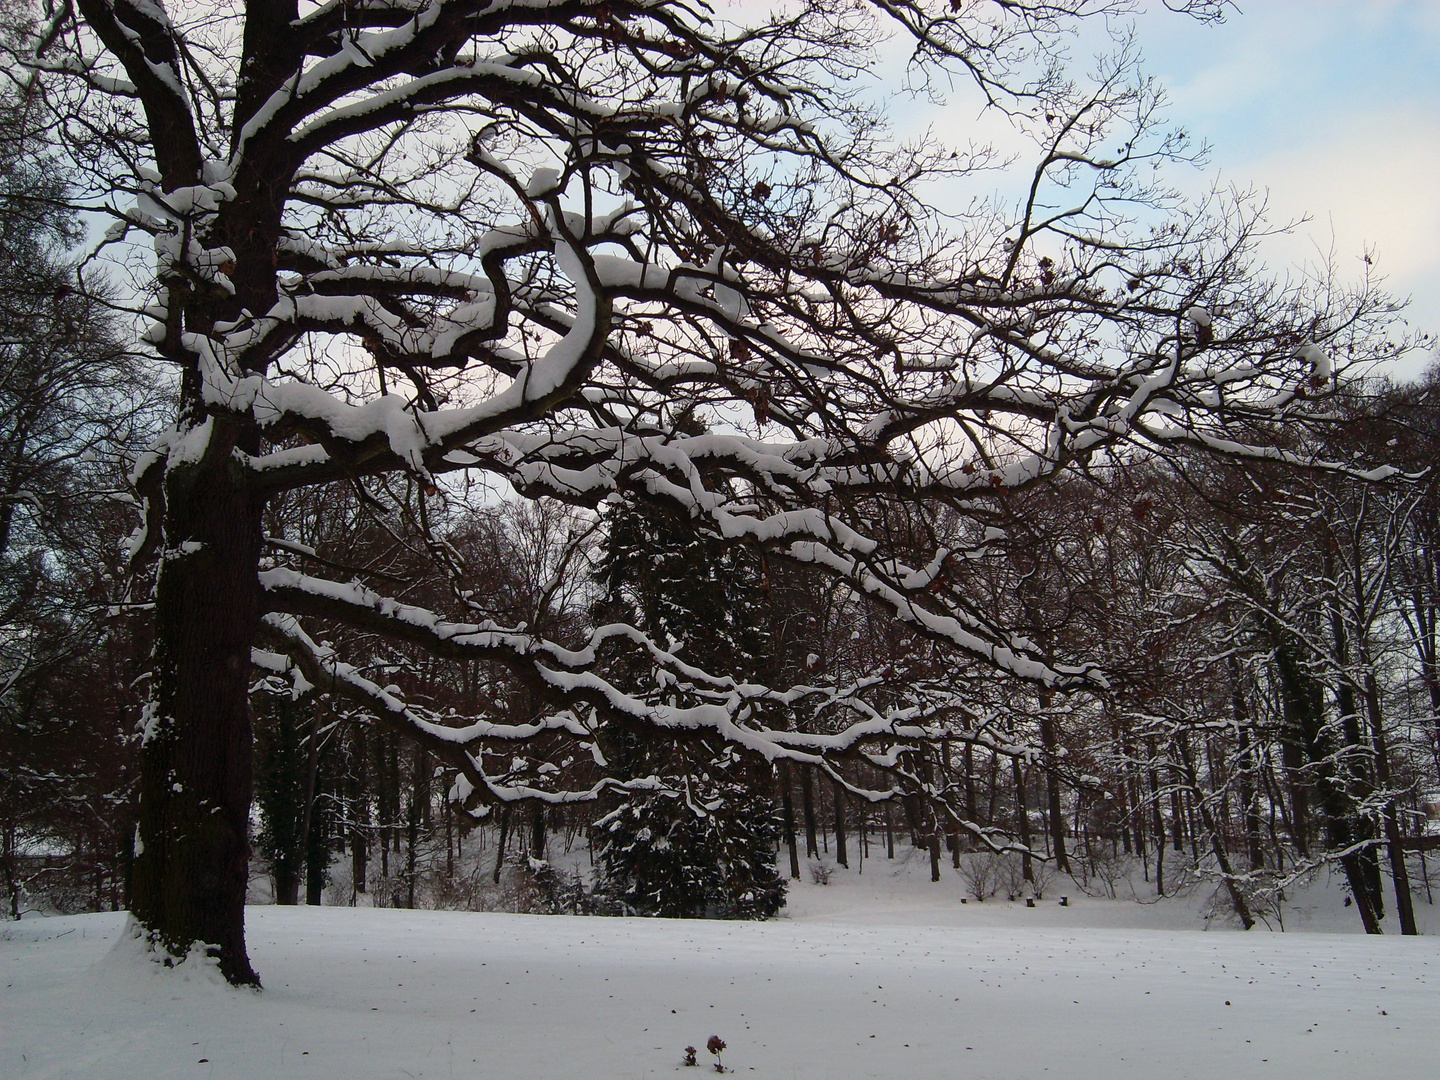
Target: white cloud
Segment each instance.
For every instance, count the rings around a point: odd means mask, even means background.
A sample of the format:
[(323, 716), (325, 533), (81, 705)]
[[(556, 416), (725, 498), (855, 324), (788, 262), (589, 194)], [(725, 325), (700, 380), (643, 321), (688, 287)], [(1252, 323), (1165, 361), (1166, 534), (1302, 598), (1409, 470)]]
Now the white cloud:
[(1259, 159), (1234, 165), (1229, 171), (1231, 180), (1267, 187), (1274, 221), (1309, 216), (1312, 220), (1268, 244), (1269, 259), (1301, 264), (1321, 262), (1332, 253), (1341, 276), (1359, 276), (1362, 258), (1369, 252), (1393, 293), (1414, 296), (1410, 318), (1422, 328), (1440, 329), (1440, 197), (1435, 178), (1440, 175), (1440, 116), (1411, 107), (1383, 113), (1364, 112), (1332, 119), (1325, 134), (1295, 145), (1282, 147)]

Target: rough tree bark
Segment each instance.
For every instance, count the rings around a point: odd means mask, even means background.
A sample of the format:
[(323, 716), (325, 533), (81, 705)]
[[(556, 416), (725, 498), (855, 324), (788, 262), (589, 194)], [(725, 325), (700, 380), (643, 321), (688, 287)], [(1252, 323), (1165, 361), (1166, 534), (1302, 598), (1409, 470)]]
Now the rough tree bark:
[(155, 611), (154, 704), (142, 744), (138, 833), (131, 889), (131, 910), (142, 925), (151, 929), (171, 952), (184, 956), (197, 941), (215, 955), (230, 982), (259, 985), (244, 946), (243, 907), (249, 872), (249, 816), (253, 789), (250, 703), (250, 651), (260, 615), (260, 591), (256, 577), (261, 545), (261, 502), (229, 482), (223, 463), (172, 472), (167, 532), (177, 556), (165, 560), (157, 586)]

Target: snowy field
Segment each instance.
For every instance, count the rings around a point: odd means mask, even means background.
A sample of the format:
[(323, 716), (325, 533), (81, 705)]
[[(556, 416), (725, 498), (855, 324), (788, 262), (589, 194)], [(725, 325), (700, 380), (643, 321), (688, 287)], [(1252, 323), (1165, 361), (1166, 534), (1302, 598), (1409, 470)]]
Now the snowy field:
[[(1120, 1078), (1345, 1078), (1430, 1076), (1440, 1061), (1440, 936), (1372, 938), (1324, 931), (1354, 928), (1335, 891), (1320, 888), (1286, 921), (1292, 932), (1243, 934), (1202, 920), (1198, 902), (1149, 906), (1077, 896), (1061, 909), (1055, 888), (1036, 909), (1000, 902), (958, 904), (959, 888), (875, 872), (842, 876), (831, 887), (797, 886), (787, 917), (765, 924), (559, 917), (349, 908), (250, 908), (250, 952), (267, 988), (261, 993), (226, 988), (208, 971), (157, 971), (120, 940), (124, 914), (33, 919), (0, 927), (0, 1077), (141, 1080), (148, 1078), (473, 1078), (487, 1080), (616, 1080), (712, 1074), (706, 1038), (721, 1035), (727, 1072), (769, 1080)], [(700, 1069), (681, 1066), (686, 1045), (699, 1047)], [(1419, 915), (1433, 931), (1435, 909), (1421, 901)]]

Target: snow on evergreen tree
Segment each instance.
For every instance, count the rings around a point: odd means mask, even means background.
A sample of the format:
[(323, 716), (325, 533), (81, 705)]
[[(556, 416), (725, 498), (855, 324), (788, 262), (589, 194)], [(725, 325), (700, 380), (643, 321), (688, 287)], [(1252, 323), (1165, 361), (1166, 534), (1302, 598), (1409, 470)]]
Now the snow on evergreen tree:
[[(596, 841), (602, 867), (600, 889), (636, 913), (672, 917), (765, 918), (775, 914), (784, 903), (785, 881), (776, 873), (775, 856), (781, 829), (759, 765), (745, 760), (731, 747), (706, 737), (664, 741), (617, 729), (606, 739), (606, 754), (630, 778), (654, 775), (665, 790), (635, 794), (596, 823)], [(628, 619), (657, 641), (666, 641), (688, 662), (710, 671), (723, 662), (725, 669), (759, 680), (772, 653), (764, 610), (763, 571), (753, 550), (727, 545), (632, 499), (616, 504), (609, 514), (609, 532), (600, 571), (609, 606), (625, 611)], [(659, 678), (657, 692), (671, 705), (692, 705), (699, 700), (692, 686)]]

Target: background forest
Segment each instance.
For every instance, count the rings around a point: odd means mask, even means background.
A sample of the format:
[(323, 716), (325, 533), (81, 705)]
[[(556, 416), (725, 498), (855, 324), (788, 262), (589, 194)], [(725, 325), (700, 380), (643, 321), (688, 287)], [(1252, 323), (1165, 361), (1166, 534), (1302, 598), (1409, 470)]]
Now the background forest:
[[(960, 868), (975, 897), (1041, 895), (1058, 870), (1103, 894), (1140, 871), (1158, 896), (1213, 881), (1243, 923), (1271, 912), (1288, 887), (1330, 861), (1363, 886), (1356, 918), (1391, 929), (1411, 925), (1408, 903), (1433, 901), (1435, 792), (1440, 789), (1440, 681), (1437, 677), (1440, 497), (1431, 478), (1392, 485), (1197, 459), (1174, 471), (1132, 461), (1014, 500), (991, 553), (956, 570), (964, 589), (1054, 651), (1092, 655), (1114, 679), (1109, 692), (1063, 697), (1018, 687), (980, 666), (944, 674), (964, 684), (974, 712), (953, 717), (955, 736), (904, 765), (955, 813), (948, 817), (919, 798), (871, 803), (833, 775), (788, 765), (736, 775), (725, 748), (706, 744), (630, 747), (635, 776), (660, 768), (689, 782), (686, 798), (606, 796), (597, 803), (518, 799), (481, 824), (447, 805), (457, 772), (358, 711), (324, 699), (297, 700), (289, 680), (256, 681), (256, 895), (277, 901), (538, 911), (745, 915), (774, 913), (789, 877), (920, 847), (939, 881), (942, 864)], [(135, 744), (148, 651), (143, 619), (110, 601), (130, 520), (93, 441), (120, 425), (143, 425), (132, 406), (149, 392), (98, 315), (69, 316), (85, 350), (71, 369), (53, 369), (31, 342), (7, 344), (5, 488), (6, 565), (3, 828), (7, 911), (90, 911), (122, 907), (134, 828)], [(457, 576), (486, 609), (570, 641), (623, 614), (678, 643), (702, 664), (721, 651), (770, 681), (818, 670), (886, 681), (938, 677), (931, 652), (842, 585), (690, 535), (655, 512), (619, 503), (594, 516), (552, 501), (504, 502), (486, 492), (431, 494), (401, 483), (384, 506), (360, 498), (288, 501), (271, 507), (272, 559), (348, 568), (404, 598), (442, 608)], [(1440, 448), (1435, 386), (1369, 382), (1345, 387), (1326, 452), (1423, 473)], [(520, 724), (537, 714), (534, 698), (499, 665), (434, 661), (384, 639), (348, 643), (369, 658), (369, 672), (439, 712), (486, 713)], [(545, 774), (552, 750), (540, 741), (494, 766), (515, 779)], [(57, 332), (10, 316), (14, 335)], [(895, 524), (944, 534), (943, 518)], [(725, 899), (756, 888), (771, 900)]]

